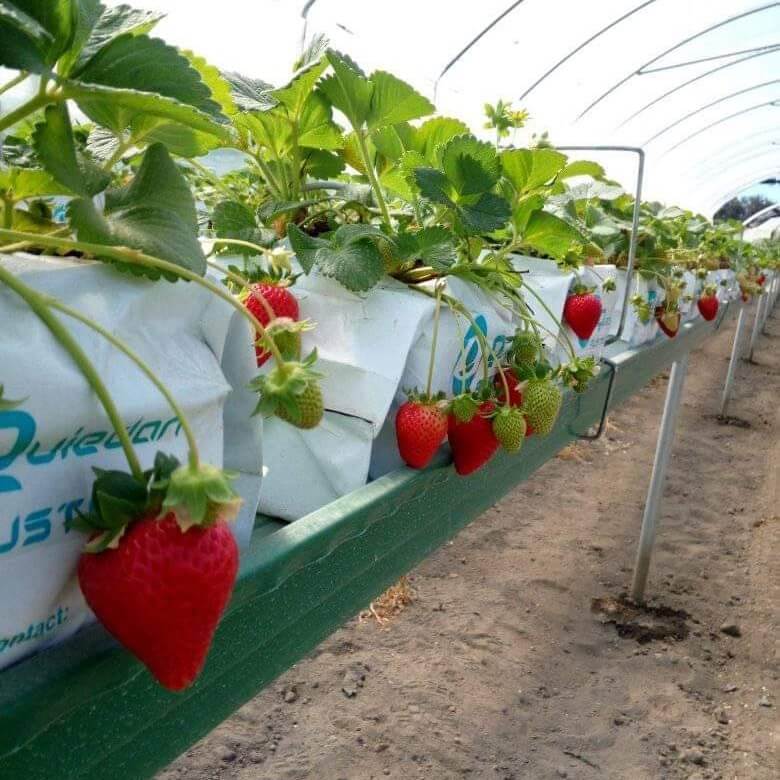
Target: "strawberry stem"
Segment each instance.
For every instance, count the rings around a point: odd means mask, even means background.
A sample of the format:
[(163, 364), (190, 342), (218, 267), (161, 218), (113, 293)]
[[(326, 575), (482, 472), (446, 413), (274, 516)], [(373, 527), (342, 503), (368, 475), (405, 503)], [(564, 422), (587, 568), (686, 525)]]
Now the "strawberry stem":
[(434, 315), (434, 323), (431, 348), (428, 371), (426, 389), (426, 397), (430, 398), (432, 388), (432, 384), (439, 327), (442, 292), (441, 285), (436, 285), (436, 303)]
[(68, 330), (51, 311), (46, 297), (24, 283), (0, 265), (0, 281), (20, 296), (43, 323), (72, 359), (99, 399), (120, 442), (133, 476), (141, 482), (144, 478), (143, 471), (121, 416), (109, 392), (92, 363)]
[[(565, 340), (565, 346), (567, 347), (571, 357), (576, 360), (576, 353), (572, 344), (562, 325), (561, 321), (556, 317), (537, 292), (533, 290), (533, 288), (526, 284), (522, 288), (532, 294), (546, 312), (559, 327), (561, 335), (562, 334)], [(551, 335), (555, 336), (552, 332), (545, 328)], [(555, 340), (560, 340), (558, 336)]]
[(105, 245), (10, 230), (0, 229), (0, 238), (15, 241), (28, 241), (32, 244), (86, 253), (97, 257), (104, 256), (146, 267), (162, 270), (204, 287), (228, 303), (247, 319), (262, 336), (268, 338), (268, 347), (278, 365), (282, 367), (286, 364), (273, 339), (267, 336), (266, 329), (254, 315), (228, 292), (216, 284), (185, 268), (176, 264), (127, 247)]
[(119, 339), (98, 323), (75, 309), (54, 298), (47, 296), (42, 296), (47, 305), (77, 320), (98, 333), (129, 358), (150, 380), (169, 404), (181, 425), (188, 443), (190, 467), (194, 470), (199, 470), (200, 464), (198, 447), (193, 431), (185, 414), (167, 387), (157, 376), (143, 359), (123, 341)]
[[(207, 265), (223, 273), (229, 279), (239, 285), (243, 288), (249, 290), (251, 286), (249, 281), (244, 277), (228, 269), (224, 268), (218, 263), (207, 258)], [(256, 298), (264, 309), (269, 319), (269, 323), (278, 317), (263, 295), (257, 294)]]

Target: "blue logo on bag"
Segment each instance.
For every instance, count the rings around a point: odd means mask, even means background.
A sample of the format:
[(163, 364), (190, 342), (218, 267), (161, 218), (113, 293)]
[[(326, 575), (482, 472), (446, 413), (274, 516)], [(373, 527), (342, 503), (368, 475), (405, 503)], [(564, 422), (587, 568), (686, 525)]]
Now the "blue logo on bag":
[[(453, 368), (452, 393), (456, 395), (471, 390), (481, 374), (483, 357), (479, 338), (472, 324), (465, 334), (462, 348)], [(492, 371), (496, 358), (502, 358), (507, 348), (507, 337), (503, 334), (498, 334), (489, 345), (493, 354), (488, 355), (488, 374)], [(487, 320), (483, 314), (475, 315), (474, 320), (482, 335), (489, 343)]]

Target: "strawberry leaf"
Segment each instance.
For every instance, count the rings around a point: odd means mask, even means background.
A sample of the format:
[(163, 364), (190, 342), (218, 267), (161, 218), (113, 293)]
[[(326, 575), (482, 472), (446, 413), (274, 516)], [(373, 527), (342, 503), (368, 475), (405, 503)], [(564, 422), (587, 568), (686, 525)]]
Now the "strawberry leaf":
[(530, 217), (523, 234), (523, 242), (537, 251), (556, 259), (562, 259), (571, 248), (573, 244), (579, 243), (584, 240), (581, 234), (573, 226), (559, 218), (542, 210), (534, 212)]
[(491, 144), (479, 141), (472, 136), (458, 136), (447, 143), (442, 150), (441, 155), (442, 168), (447, 178), (458, 194), (464, 196), (484, 193), (493, 188), (501, 175), (501, 162)]
[(230, 85), (232, 98), (239, 110), (246, 111), (262, 111), (270, 109), (276, 106), (278, 101), (272, 97), (273, 86), (267, 82), (242, 75), (235, 72), (228, 72), (222, 75)]
[(321, 83), (320, 88), (335, 108), (342, 112), (347, 118), (352, 126), (356, 128), (362, 127), (371, 114), (374, 85), (350, 58), (329, 48), (325, 57), (333, 69), (333, 74), (324, 79)]
[(406, 121), (419, 118), (433, 113), (436, 109), (429, 100), (417, 92), (408, 84), (389, 73), (382, 71), (375, 71), (371, 76), (370, 80), (373, 85), (373, 89), (369, 114), (366, 119), (369, 131)]
[(47, 107), (44, 114), (44, 121), (36, 125), (32, 138), (33, 145), (40, 161), (45, 169), (59, 182), (75, 194), (90, 197), (103, 190), (110, 181), (110, 175), (99, 168), (87, 158), (77, 154), (68, 112), (64, 104), (55, 104)]
[(504, 175), (512, 184), (520, 195), (526, 194), (533, 191), (546, 184), (556, 177), (566, 164), (567, 159), (564, 154), (550, 149), (514, 149), (502, 152), (501, 161)]
[[(101, 213), (90, 198), (77, 198), (69, 206), (70, 223), (79, 240), (116, 246), (127, 246), (169, 261), (200, 274), (205, 273), (206, 263), (197, 235), (197, 219), (192, 195), (187, 183), (162, 145), (155, 144), (146, 151), (137, 174), (126, 187), (106, 191), (105, 212)], [(143, 274), (157, 279), (161, 274), (153, 269), (142, 269)], [(140, 273), (140, 267), (118, 264), (124, 270)], [(168, 274), (166, 278), (177, 278)]]
[(323, 275), (333, 278), (350, 291), (359, 292), (369, 290), (381, 280), (385, 271), (384, 260), (375, 242), (379, 240), (388, 241), (378, 228), (368, 225), (341, 225), (328, 240), (310, 237), (292, 223), (288, 227), (288, 237), (302, 267), (308, 273), (316, 266)]

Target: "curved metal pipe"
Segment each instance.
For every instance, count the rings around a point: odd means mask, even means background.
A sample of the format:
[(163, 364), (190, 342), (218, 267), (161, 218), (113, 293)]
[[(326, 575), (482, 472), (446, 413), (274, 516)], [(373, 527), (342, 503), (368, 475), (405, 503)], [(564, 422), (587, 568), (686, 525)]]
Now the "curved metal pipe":
[(680, 48), (690, 42), (706, 34), (738, 20), (774, 7), (780, 6), (780, 2), (773, 2), (728, 18), (697, 33), (684, 39), (639, 67), (611, 87), (583, 110), (577, 118), (577, 122), (581, 119), (607, 97), (644, 69), (661, 59), (668, 54)]
[(616, 129), (620, 129), (638, 116), (673, 94), (709, 76), (731, 67), (767, 54), (771, 54), (780, 53), (780, 48), (753, 54), (731, 62), (724, 64), (700, 74), (665, 92), (636, 111), (620, 124)]
[(639, 11), (657, 1), (655, 0), (648, 0), (621, 16), (599, 30), (557, 62), (541, 76), (524, 92), (520, 96), (517, 100), (524, 100), (533, 90), (562, 65), (605, 33), (612, 29)]
[(666, 150), (661, 156), (665, 156), (697, 136), (718, 125), (737, 117), (765, 107), (777, 105), (777, 99), (771, 101), (767, 101), (750, 107), (734, 113), (720, 119), (700, 129), (686, 137), (673, 146)]
[(690, 65), (713, 61), (730, 57), (757, 52), (761, 52), (769, 49), (774, 50), (780, 48), (780, 43), (775, 43), (716, 55), (705, 57), (665, 66), (661, 66), (654, 68), (640, 69), (636, 75), (648, 75), (688, 66)]
[(466, 53), (483, 37), (525, 0), (516, 0), (481, 31), (447, 63), (437, 78), (434, 84), (434, 103), (436, 99), (438, 87), (440, 81), (443, 77), (459, 60)]
[(751, 91), (765, 87), (774, 84), (780, 83), (780, 79), (775, 79), (743, 89), (722, 97), (688, 113), (682, 117), (671, 123), (644, 142), (642, 146), (646, 146), (670, 130), (694, 116), (714, 106), (733, 98)]

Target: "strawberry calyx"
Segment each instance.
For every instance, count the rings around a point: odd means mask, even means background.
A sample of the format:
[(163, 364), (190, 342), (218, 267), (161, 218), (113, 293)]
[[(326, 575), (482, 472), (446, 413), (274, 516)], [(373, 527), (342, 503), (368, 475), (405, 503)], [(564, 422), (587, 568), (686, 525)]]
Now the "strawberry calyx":
[(585, 295), (589, 295), (595, 291), (595, 287), (585, 285), (585, 284), (579, 281), (570, 289), (569, 295), (581, 296)]
[(604, 293), (615, 291), (617, 288), (616, 281), (614, 277), (607, 277), (602, 283), (601, 288)]
[(600, 371), (600, 367), (594, 357), (589, 356), (587, 357), (578, 357), (574, 358), (567, 363), (559, 366), (555, 373), (564, 385), (579, 393), (585, 392), (590, 382)]
[(228, 521), (234, 519), (242, 503), (231, 484), (237, 475), (210, 465), (182, 466), (176, 457), (158, 452), (152, 469), (145, 471), (142, 480), (124, 471), (93, 468), (96, 477), (92, 487), (90, 509), (87, 513), (78, 512), (66, 524), (66, 530), (76, 530), (92, 534), (84, 550), (90, 554), (118, 548), (121, 539), (131, 524), (151, 515), (161, 517), (172, 511), (183, 533), (193, 526), (207, 527), (221, 520)]
[(713, 284), (709, 284), (704, 286), (701, 296), (703, 298), (711, 297), (717, 295), (717, 286)]

